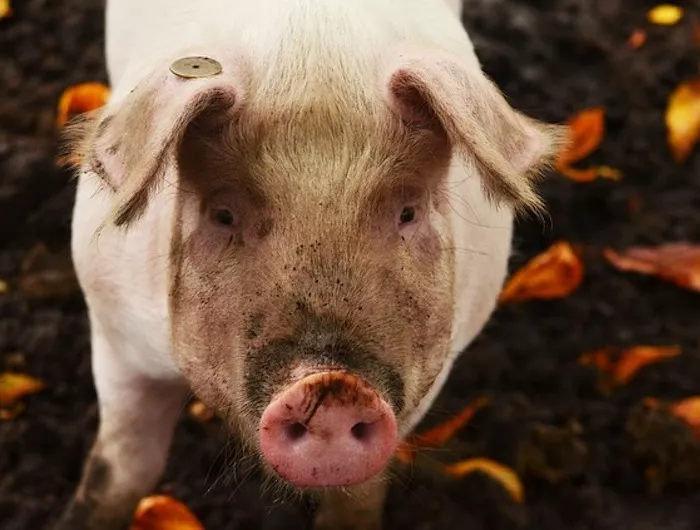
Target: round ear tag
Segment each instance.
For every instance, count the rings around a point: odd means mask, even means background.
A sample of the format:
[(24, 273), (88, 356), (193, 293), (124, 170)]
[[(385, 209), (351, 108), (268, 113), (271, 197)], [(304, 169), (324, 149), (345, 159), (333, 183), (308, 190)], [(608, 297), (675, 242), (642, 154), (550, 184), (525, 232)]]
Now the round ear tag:
[(177, 76), (184, 78), (197, 78), (213, 76), (222, 72), (222, 67), (219, 62), (211, 58), (200, 56), (193, 56), (181, 58), (172, 63), (170, 67), (170, 71)]

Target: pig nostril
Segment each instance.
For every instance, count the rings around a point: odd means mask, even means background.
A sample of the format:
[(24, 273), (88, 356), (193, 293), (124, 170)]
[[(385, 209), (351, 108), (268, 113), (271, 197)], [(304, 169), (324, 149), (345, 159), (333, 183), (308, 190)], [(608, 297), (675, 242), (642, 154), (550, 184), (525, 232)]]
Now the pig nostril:
[(307, 428), (302, 423), (297, 422), (286, 424), (285, 428), (285, 432), (288, 438), (293, 441), (297, 441), (305, 436), (307, 432)]
[(351, 433), (354, 438), (359, 441), (365, 441), (371, 436), (373, 429), (374, 424), (366, 422), (360, 422), (351, 427)]

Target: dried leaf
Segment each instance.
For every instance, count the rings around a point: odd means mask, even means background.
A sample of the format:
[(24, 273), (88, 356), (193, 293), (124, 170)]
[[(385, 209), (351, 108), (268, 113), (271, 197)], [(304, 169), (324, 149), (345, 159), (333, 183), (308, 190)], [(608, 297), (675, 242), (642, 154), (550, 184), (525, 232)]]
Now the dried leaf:
[(196, 399), (188, 406), (188, 412), (191, 417), (200, 423), (204, 423), (208, 422), (213, 419), (215, 415), (214, 411), (205, 405), (202, 401)]
[(58, 103), (57, 120), (58, 127), (62, 127), (73, 116), (96, 109), (104, 105), (108, 100), (110, 93), (110, 89), (102, 83), (96, 82), (88, 82), (72, 86), (63, 91)]
[(484, 397), (480, 397), (473, 403), (466, 407), (459, 413), (445, 422), (438, 425), (424, 433), (408, 437), (407, 440), (400, 444), (396, 452), (397, 459), (406, 463), (410, 463), (413, 459), (416, 451), (422, 448), (429, 447), (438, 447), (444, 445), (454, 436), (456, 432), (462, 428), (471, 420), (478, 410), (490, 403), (490, 398)]
[(669, 97), (665, 118), (669, 146), (674, 159), (678, 163), (682, 163), (689, 157), (700, 136), (700, 78), (680, 83)]
[(593, 166), (584, 169), (580, 169), (569, 166), (560, 166), (556, 169), (562, 174), (571, 180), (578, 182), (590, 182), (599, 178), (617, 181), (622, 179), (623, 175), (620, 170), (607, 166), (603, 165), (601, 166)]
[(645, 30), (640, 28), (636, 28), (632, 33), (628, 39), (627, 43), (631, 49), (636, 50), (640, 48), (645, 43), (647, 38), (647, 34)]
[(459, 462), (446, 466), (444, 470), (446, 474), (453, 477), (460, 478), (474, 472), (481, 472), (486, 474), (493, 479), (499, 482), (508, 492), (515, 501), (519, 503), (523, 502), (524, 496), (524, 489), (522, 484), (515, 471), (508, 467), (486, 458), (476, 458)]
[(604, 121), (605, 113), (603, 107), (594, 107), (581, 111), (567, 120), (566, 124), (569, 128), (571, 140), (565, 150), (560, 153), (557, 162), (557, 166), (568, 166), (583, 159), (594, 151), (602, 141), (604, 133)]
[(607, 393), (615, 387), (627, 384), (638, 372), (643, 367), (675, 357), (681, 354), (681, 349), (677, 346), (652, 346), (640, 345), (624, 349), (617, 358), (613, 359), (616, 350), (612, 348), (603, 348), (583, 354), (579, 357), (578, 364), (595, 366), (603, 376), (600, 381), (601, 390)]
[(604, 249), (603, 256), (616, 268), (623, 271), (629, 271), (656, 276), (684, 288), (700, 292), (700, 245), (684, 242), (666, 243), (656, 247), (634, 247), (620, 253), (611, 249)]
[(5, 294), (9, 289), (8, 283), (0, 279), (0, 294)]
[(650, 23), (658, 25), (669, 26), (677, 24), (683, 17), (684, 13), (683, 9), (673, 4), (659, 4), (647, 12), (647, 19)]
[(696, 437), (700, 440), (700, 396), (693, 396), (674, 403), (671, 405), (670, 410), (673, 415), (687, 424), (691, 429)]
[(537, 298), (542, 299), (550, 299), (566, 297), (572, 293), (581, 283), (584, 272), (582, 263), (571, 245), (565, 241), (558, 241), (545, 251), (534, 258), (512, 276), (505, 286), (499, 298), (499, 302), (514, 302)]
[(6, 407), (0, 407), (0, 421), (9, 421), (14, 419), (17, 417), (25, 410), (26, 406), (23, 402), (17, 402), (10, 406)]
[(13, 12), (10, 4), (10, 0), (0, 0), (0, 19), (8, 18), (8, 17), (12, 16)]
[(11, 405), (19, 399), (23, 397), (40, 391), (45, 388), (44, 383), (38, 379), (25, 374), (5, 372), (0, 374), (0, 406), (6, 406)]
[(133, 521), (130, 530), (204, 530), (204, 526), (188, 508), (181, 502), (167, 495), (154, 495), (142, 499), (137, 507)]

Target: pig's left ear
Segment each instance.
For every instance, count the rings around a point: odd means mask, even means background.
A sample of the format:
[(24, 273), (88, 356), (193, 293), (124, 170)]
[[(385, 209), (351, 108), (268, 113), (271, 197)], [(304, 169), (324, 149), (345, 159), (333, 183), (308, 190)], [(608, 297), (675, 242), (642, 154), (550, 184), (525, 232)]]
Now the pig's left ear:
[(455, 151), (473, 163), (480, 174), (487, 196), (498, 201), (504, 201), (516, 209), (539, 209), (542, 205), (541, 200), (533, 188), (533, 182), (550, 164), (565, 142), (565, 129), (561, 126), (541, 123), (524, 115), (510, 106), (495, 84), (488, 79), (476, 62), (470, 65), (444, 52), (404, 49), (391, 51), (382, 71), (385, 98), (390, 108), (402, 117), (406, 122), (415, 126), (441, 129)]
[(67, 131), (72, 150), (71, 159), (82, 169), (95, 173), (114, 194), (111, 220), (118, 226), (126, 226), (143, 214), (153, 191), (162, 184), (168, 169), (175, 166), (182, 139), (189, 126), (196, 122), (210, 125), (230, 120), (240, 104), (243, 94), (240, 77), (224, 71), (211, 75), (181, 76), (166, 68), (152, 75), (136, 86), (129, 95), (115, 104), (110, 104), (98, 114), (84, 118)]

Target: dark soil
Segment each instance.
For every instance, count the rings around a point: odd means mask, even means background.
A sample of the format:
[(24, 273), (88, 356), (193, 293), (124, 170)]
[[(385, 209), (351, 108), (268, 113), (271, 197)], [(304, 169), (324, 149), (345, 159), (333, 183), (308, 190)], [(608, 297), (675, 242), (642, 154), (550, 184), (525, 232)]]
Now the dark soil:
[[(485, 68), (517, 107), (538, 118), (560, 122), (582, 108), (603, 104), (607, 112), (607, 134), (603, 145), (589, 160), (623, 169), (624, 181), (575, 184), (555, 174), (542, 188), (551, 214), (549, 222), (529, 220), (518, 223), (513, 269), (560, 238), (583, 246), (587, 269), (584, 283), (569, 299), (527, 302), (499, 309), (487, 329), (460, 361), (423, 427), (447, 418), (477, 396), (488, 394), (494, 399), (447, 449), (429, 455), (444, 462), (476, 456), (486, 456), (518, 469), (525, 485), (525, 503), (515, 504), (498, 484), (476, 474), (460, 480), (447, 480), (421, 465), (401, 473), (392, 490), (386, 516), (388, 529), (693, 530), (700, 528), (700, 449), (680, 423), (637, 407), (645, 395), (673, 399), (700, 393), (700, 296), (656, 279), (616, 272), (599, 257), (600, 248), (700, 239), (700, 148), (682, 167), (673, 162), (666, 144), (663, 113), (668, 95), (678, 83), (697, 75), (700, 47), (691, 40), (691, 23), (700, 21), (700, 6), (687, 2), (686, 18), (676, 27), (651, 27), (646, 45), (632, 52), (625, 42), (653, 2), (638, 0), (468, 0), (466, 22)], [(39, 241), (65, 257), (69, 242), (74, 183), (54, 162), (57, 149), (54, 115), (59, 92), (73, 83), (106, 80), (103, 61), (103, 8), (99, 0), (14, 0), (14, 17), (0, 21), (0, 277), (10, 284), (9, 294), (0, 295), (0, 368), (18, 367), (45, 380), (48, 389), (26, 399), (27, 407), (15, 420), (0, 422), (0, 527), (4, 530), (42, 530), (59, 513), (75, 485), (97, 425), (85, 307), (79, 292), (56, 292), (50, 299), (18, 282), (22, 262)], [(183, 414), (161, 488), (188, 504), (209, 529), (302, 529), (310, 517), (307, 508), (260, 496), (258, 475), (247, 478), (244, 464), (231, 479), (217, 480), (226, 470), (224, 435), (214, 423), (202, 425)], [(632, 382), (607, 397), (599, 391), (595, 372), (576, 363), (580, 353), (605, 345), (680, 344), (684, 353), (681, 357), (643, 369)], [(45, 276), (64, 288), (70, 280)]]

